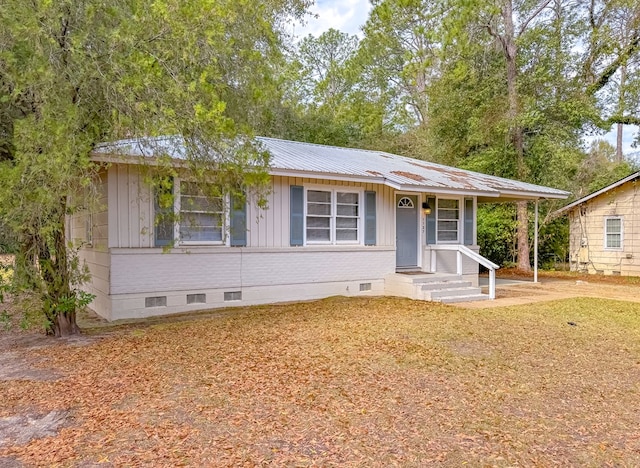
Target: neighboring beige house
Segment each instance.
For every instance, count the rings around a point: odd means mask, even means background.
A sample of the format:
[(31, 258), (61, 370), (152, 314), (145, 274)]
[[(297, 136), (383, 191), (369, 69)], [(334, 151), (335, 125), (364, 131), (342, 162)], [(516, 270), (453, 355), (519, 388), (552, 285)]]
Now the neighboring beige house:
[(636, 276), (640, 275), (640, 172), (636, 172), (604, 188), (582, 198), (557, 211), (556, 214), (568, 214), (570, 223), (570, 252), (569, 257), (571, 270), (596, 274)]
[(90, 307), (109, 320), (176, 313), (232, 305), (244, 305), (313, 299), (337, 295), (395, 295), (447, 302), (488, 298), (477, 288), (479, 262), (494, 271), (498, 267), (477, 254), (476, 215), (478, 203), (568, 197), (564, 191), (466, 171), (382, 152), (334, 147), (265, 138), (257, 139), (271, 154), (271, 189), (267, 209), (259, 209), (250, 201), (231, 210), (229, 197), (207, 200), (186, 174), (173, 180), (176, 222), (157, 222), (153, 191), (144, 181), (144, 167), (154, 163), (156, 155), (168, 155), (178, 166), (185, 153), (183, 142), (178, 136), (129, 140), (98, 146), (91, 158), (101, 166), (96, 188), (102, 197), (101, 209), (70, 218), (69, 237), (84, 244), (79, 254), (89, 267), (93, 277), (86, 289), (97, 296)]

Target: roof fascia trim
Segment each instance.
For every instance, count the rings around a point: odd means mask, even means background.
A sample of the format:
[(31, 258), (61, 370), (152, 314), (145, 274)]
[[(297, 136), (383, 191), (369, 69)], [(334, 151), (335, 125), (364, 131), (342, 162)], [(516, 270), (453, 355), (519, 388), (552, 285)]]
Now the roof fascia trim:
[(565, 212), (570, 210), (579, 205), (599, 196), (624, 184), (632, 181), (639, 177), (640, 177), (640, 171), (630, 174), (630, 175), (599, 190), (585, 196), (577, 200), (566, 206), (555, 211), (554, 214), (556, 216), (563, 214)]
[(540, 199), (565, 199), (569, 196), (570, 192), (561, 191), (555, 192), (557, 193), (541, 192), (524, 190), (520, 191), (504, 190), (500, 190), (500, 196), (511, 198), (529, 199), (533, 200)]
[(335, 180), (368, 183), (386, 184), (389, 185), (387, 180), (383, 177), (379, 177), (371, 176), (372, 177), (343, 174), (316, 172), (279, 169), (270, 168), (269, 174), (273, 176), (296, 177), (303, 177), (317, 179)]
[[(424, 193), (438, 195), (469, 196), (499, 197), (499, 191), (491, 192), (450, 188), (449, 189), (426, 186), (400, 185), (393, 184), (399, 190), (405, 192), (411, 192)], [(392, 185), (386, 182), (386, 185), (392, 186)]]

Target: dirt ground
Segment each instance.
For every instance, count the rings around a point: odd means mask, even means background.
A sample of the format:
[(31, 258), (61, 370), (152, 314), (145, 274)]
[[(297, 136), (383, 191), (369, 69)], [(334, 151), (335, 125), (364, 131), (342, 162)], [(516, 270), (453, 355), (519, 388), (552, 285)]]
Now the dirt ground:
[[(492, 301), (483, 301), (455, 304), (459, 307), (473, 309), (480, 309), (536, 303), (555, 300), (582, 297), (600, 298), (635, 302), (640, 302), (640, 284), (635, 283), (635, 278), (631, 281), (625, 277), (608, 277), (580, 275), (574, 277), (564, 274), (541, 274), (537, 283), (533, 283), (533, 277), (520, 274), (501, 274), (498, 278), (518, 281), (511, 284), (504, 284), (496, 286), (496, 299)], [(484, 287), (483, 292), (488, 293), (488, 288)]]

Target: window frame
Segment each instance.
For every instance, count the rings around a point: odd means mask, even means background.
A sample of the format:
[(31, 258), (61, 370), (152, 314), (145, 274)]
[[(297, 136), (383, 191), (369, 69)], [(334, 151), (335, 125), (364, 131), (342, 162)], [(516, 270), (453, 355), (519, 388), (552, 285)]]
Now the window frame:
[[(624, 247), (624, 220), (623, 216), (605, 216), (603, 222), (603, 242), (604, 250), (609, 251), (622, 251)], [(618, 233), (608, 233), (607, 228), (607, 224), (609, 220), (620, 220), (620, 229)], [(608, 234), (618, 234), (620, 237), (620, 247), (608, 247)]]
[[(450, 244), (454, 245), (458, 244), (462, 244), (464, 239), (461, 240), (461, 234), (463, 235), (461, 224), (462, 216), (464, 216), (464, 202), (458, 197), (442, 197), (436, 196), (435, 218), (436, 244)], [(457, 208), (458, 216), (456, 220), (456, 240), (441, 240), (439, 233), (440, 210), (439, 205), (441, 200), (452, 200), (457, 202)], [(443, 221), (455, 221), (450, 219), (443, 219)], [(450, 233), (454, 231), (446, 231)]]
[[(359, 187), (337, 186), (311, 185), (304, 185), (303, 222), (303, 227), (304, 245), (314, 246), (333, 245), (364, 245), (364, 189)], [(307, 234), (308, 202), (308, 191), (330, 192), (331, 209), (329, 217), (330, 221), (329, 226), (329, 241), (321, 241), (309, 240)], [(354, 193), (358, 195), (358, 215), (350, 218), (355, 219), (357, 224), (356, 231), (357, 240), (337, 240), (337, 218), (338, 220), (337, 209), (338, 204), (337, 197), (337, 193)]]
[(181, 217), (181, 211), (182, 192), (181, 187), (183, 182), (190, 183), (201, 183), (187, 178), (180, 178), (176, 177), (174, 180), (174, 213), (176, 216), (176, 221), (174, 224), (174, 239), (176, 239), (176, 245), (193, 246), (229, 246), (230, 236), (228, 235), (230, 210), (229, 194), (225, 194), (221, 197), (222, 203), (222, 210), (221, 241), (191, 240), (183, 240), (180, 235), (182, 222)]

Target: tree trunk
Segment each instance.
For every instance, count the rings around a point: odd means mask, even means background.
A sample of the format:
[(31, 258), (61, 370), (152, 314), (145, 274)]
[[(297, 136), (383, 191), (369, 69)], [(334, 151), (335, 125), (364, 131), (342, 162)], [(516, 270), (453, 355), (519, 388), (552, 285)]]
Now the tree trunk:
[(620, 163), (623, 159), (623, 152), (622, 148), (623, 142), (623, 134), (624, 128), (623, 124), (619, 123), (618, 122), (616, 132), (617, 130), (616, 141), (616, 161)]
[(64, 313), (61, 312), (56, 315), (54, 319), (52, 327), (53, 335), (56, 337), (68, 337), (68, 336), (80, 333), (80, 329), (77, 325), (76, 318), (76, 311)]
[(517, 218), (518, 222), (517, 226), (518, 264), (518, 269), (525, 271), (531, 271), (530, 258), (530, 253), (528, 233), (528, 206), (527, 201), (519, 201), (517, 204)]
[[(620, 69), (621, 74), (620, 77), (620, 85), (618, 100), (618, 112), (620, 116), (624, 115), (624, 88), (626, 80), (626, 75), (627, 69), (626, 65), (622, 65)], [(624, 158), (623, 153), (622, 147), (623, 143), (623, 134), (624, 128), (623, 124), (619, 123), (617, 125), (616, 156), (616, 162), (622, 162)]]
[[(526, 167), (524, 159), (524, 139), (523, 130), (518, 120), (519, 114), (519, 106), (517, 84), (517, 46), (515, 40), (515, 27), (513, 19), (513, 9), (512, 0), (505, 0), (502, 11), (505, 28), (505, 33), (502, 37), (503, 48), (507, 67), (508, 115), (512, 144), (515, 152), (517, 176), (520, 180), (525, 180), (527, 175)], [(528, 214), (526, 201), (519, 201), (517, 205), (517, 216), (518, 268), (525, 271), (530, 271), (528, 231)]]
[[(71, 280), (68, 251), (66, 244), (65, 226), (66, 204), (66, 198), (61, 198), (58, 210), (56, 227), (51, 234), (53, 238), (52, 251), (47, 243), (43, 243), (41, 255), (41, 262), (40, 266), (47, 290), (46, 298), (49, 303), (54, 304), (50, 313), (51, 328), (47, 331), (57, 337), (63, 337), (79, 333), (79, 329), (76, 322), (75, 302), (68, 301), (75, 293), (71, 287)], [(64, 304), (65, 310), (60, 309), (60, 304)], [(72, 310), (66, 310), (70, 306)]]

